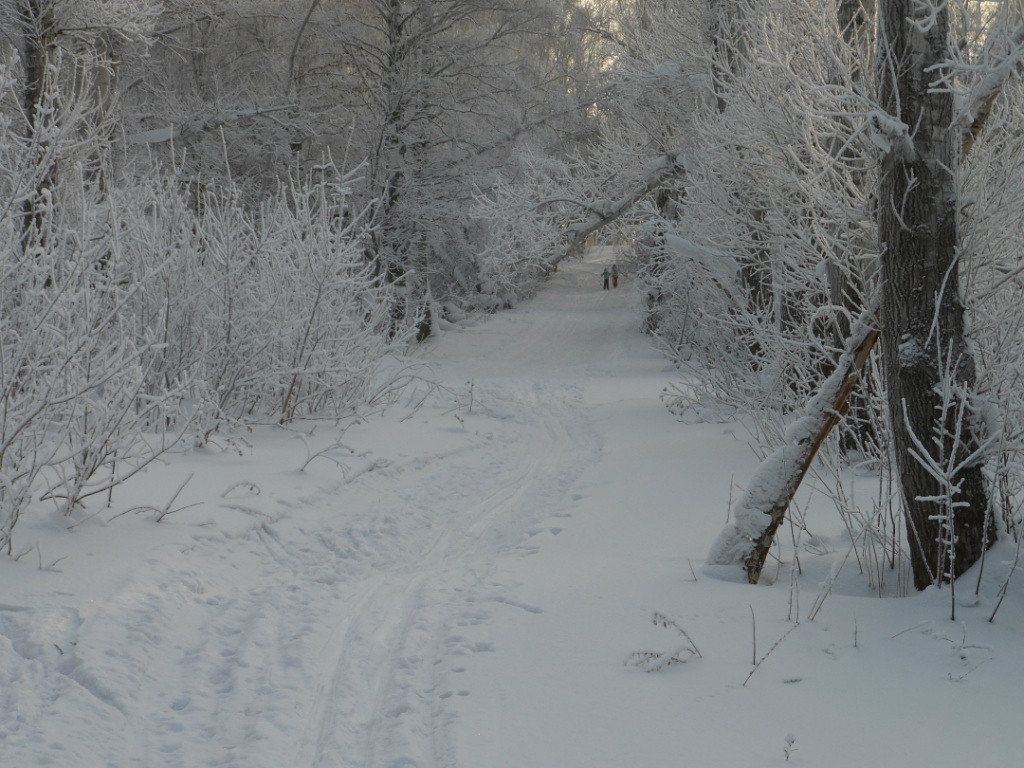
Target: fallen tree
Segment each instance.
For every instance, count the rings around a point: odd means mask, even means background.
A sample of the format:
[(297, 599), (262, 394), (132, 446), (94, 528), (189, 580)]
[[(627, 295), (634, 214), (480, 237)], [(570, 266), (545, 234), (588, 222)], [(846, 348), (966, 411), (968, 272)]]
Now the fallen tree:
[(853, 327), (850, 337), (834, 371), (807, 405), (802, 414), (787, 430), (786, 443), (777, 449), (762, 462), (733, 512), (733, 520), (721, 533), (713, 545), (707, 561), (707, 565), (741, 565), (750, 584), (757, 583), (776, 532), (783, 521), (788, 507), (821, 446), (830, 432), (841, 420), (849, 408), (849, 399), (860, 378), (860, 374), (880, 333), (877, 297), (862, 314)]
[(554, 257), (548, 260), (546, 266), (553, 270), (563, 259), (579, 254), (591, 234), (614, 222), (629, 211), (642, 199), (656, 190), (670, 179), (685, 173), (682, 154), (665, 154), (649, 164), (646, 173), (638, 182), (615, 201), (607, 203), (599, 207), (586, 206), (591, 213), (582, 221), (575, 224), (567, 230), (567, 238)]

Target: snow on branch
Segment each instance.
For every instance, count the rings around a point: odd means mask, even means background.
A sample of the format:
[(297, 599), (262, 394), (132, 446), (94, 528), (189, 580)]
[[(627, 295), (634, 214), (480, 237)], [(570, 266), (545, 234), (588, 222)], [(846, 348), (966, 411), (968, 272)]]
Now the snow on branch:
[(953, 126), (963, 132), (964, 140), (962, 154), (968, 154), (991, 112), (994, 103), (1004, 85), (1018, 68), (1024, 55), (1024, 22), (1013, 31), (1008, 40), (1009, 50), (997, 64), (993, 65), (962, 99), (954, 115)]
[(685, 172), (682, 154), (665, 154), (650, 162), (645, 169), (645, 173), (638, 183), (616, 201), (605, 201), (596, 205), (586, 205), (591, 215), (570, 228), (570, 237), (565, 247), (548, 260), (547, 265), (553, 269), (562, 259), (577, 253), (590, 234), (613, 222), (629, 211), (636, 203), (673, 177)]
[(870, 128), (869, 138), (874, 145), (886, 153), (896, 151), (902, 156), (911, 158), (916, 154), (907, 124), (879, 109), (871, 112), (868, 116), (868, 124)]
[(717, 570), (716, 566), (742, 566), (749, 583), (757, 583), (771, 543), (800, 484), (825, 438), (846, 413), (849, 397), (859, 378), (859, 374), (879, 334), (877, 322), (877, 295), (860, 316), (853, 329), (834, 371), (807, 405), (799, 418), (788, 427), (784, 443), (763, 461), (748, 484), (746, 491), (733, 511), (733, 522), (724, 529), (714, 543), (708, 556), (707, 565)]

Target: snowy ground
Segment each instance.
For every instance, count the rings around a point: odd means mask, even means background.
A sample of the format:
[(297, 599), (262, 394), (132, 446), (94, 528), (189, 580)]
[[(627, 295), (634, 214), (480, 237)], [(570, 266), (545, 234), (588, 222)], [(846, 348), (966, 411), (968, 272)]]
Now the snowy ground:
[[(565, 266), (535, 301), (447, 332), (416, 351), (432, 378), (445, 386), (414, 410), (418, 395), (346, 431), (344, 443), (298, 471), (308, 457), (338, 441), (338, 428), (319, 424), (310, 435), (270, 428), (168, 461), (116, 495), (113, 506), (81, 513), (74, 530), (45, 510), (25, 517), (20, 529), (21, 559), (0, 561), (0, 766), (119, 767), (558, 768), (781, 765), (788, 764), (811, 766), (998, 766), (1019, 764), (1024, 744), (1019, 728), (1024, 669), (1016, 657), (1024, 639), (1024, 600), (1015, 584), (993, 625), (986, 621), (1013, 550), (1001, 544), (989, 561), (979, 601), (965, 585), (957, 623), (948, 621), (948, 593), (931, 592), (906, 599), (875, 598), (850, 560), (813, 622), (807, 619), (822, 582), (849, 550), (832, 512), (811, 508), (823, 554), (802, 553), (803, 574), (792, 582), (788, 563), (778, 568), (774, 586), (749, 587), (703, 576), (700, 563), (725, 520), (732, 476), (740, 485), (755, 465), (741, 430), (729, 424), (676, 424), (659, 402), (658, 393), (675, 375), (640, 333), (629, 279), (618, 291), (599, 291), (599, 273), (613, 253), (595, 249), (585, 263)], [(650, 624), (656, 610), (683, 626), (703, 656), (652, 674), (623, 665), (630, 653), (686, 645), (678, 632)], [(162, 523), (149, 511), (119, 512), (144, 503), (161, 509), (191, 475)], [(753, 666), (752, 613), (756, 618), (756, 658), (769, 654), (744, 686)]]

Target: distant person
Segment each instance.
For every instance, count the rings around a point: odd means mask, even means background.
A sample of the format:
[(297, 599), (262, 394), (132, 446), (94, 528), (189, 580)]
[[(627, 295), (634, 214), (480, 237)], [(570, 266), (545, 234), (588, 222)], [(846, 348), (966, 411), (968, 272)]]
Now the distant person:
[(611, 270), (612, 286), (617, 288), (618, 284), (619, 276), (619, 272), (616, 264), (612, 264)]
[(603, 282), (603, 290), (609, 290), (609, 279), (611, 274), (606, 266), (602, 274)]

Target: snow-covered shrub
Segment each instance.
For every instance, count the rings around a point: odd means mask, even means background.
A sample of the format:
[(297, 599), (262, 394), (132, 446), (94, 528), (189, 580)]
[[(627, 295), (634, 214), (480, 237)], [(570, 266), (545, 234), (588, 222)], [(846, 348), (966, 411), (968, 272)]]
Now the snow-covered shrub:
[[(177, 162), (185, 176), (209, 180), (222, 176), (226, 158), (248, 205), (257, 205), (290, 168), (310, 169), (329, 151), (343, 171), (364, 168), (352, 191), (352, 207), (367, 210), (375, 230), (365, 249), (395, 286), (395, 320), (450, 306), (465, 308), (505, 304), (501, 273), (480, 275), (478, 256), (485, 247), (489, 230), (471, 215), (474, 192), (502, 173), (516, 147), (530, 146), (545, 154), (563, 156), (592, 121), (589, 78), (601, 62), (588, 57), (581, 30), (587, 23), (587, 9), (555, 0), (534, 0), (529, 3), (480, 3), (476, 0), (424, 0), (413, 5), (391, 2), (311, 4), (302, 0), (238, 3), (233, 0), (212, 0), (202, 3), (163, 3), (164, 17), (146, 58), (127, 61), (120, 72), (133, 86), (123, 92), (124, 123), (132, 153), (153, 152), (166, 163)], [(183, 68), (182, 51), (191, 51)]]
[(961, 195), (965, 203), (961, 245), (963, 256), (963, 291), (978, 368), (977, 418), (985, 421), (986, 430), (992, 440), (989, 465), (993, 494), (1007, 531), (1020, 537), (1024, 499), (1024, 321), (1020, 309), (1024, 291), (1021, 267), (1024, 249), (1024, 139), (1016, 125), (1024, 105), (1024, 91), (1019, 82), (1008, 85), (1003, 98), (998, 101), (990, 123), (968, 156)]
[(729, 54), (736, 76), (715, 81), (714, 97), (697, 101), (693, 119), (694, 145), (699, 148), (687, 162), (687, 193), (675, 218), (664, 222), (663, 255), (652, 288), (660, 297), (663, 329), (673, 345), (703, 363), (714, 395), (763, 420), (768, 431), (779, 434), (779, 422), (806, 402), (839, 354), (850, 320), (861, 306), (875, 253), (868, 180), (873, 171), (869, 124), (843, 115), (864, 109), (863, 84), (856, 79), (858, 50), (844, 44), (834, 13), (811, 0), (793, 6), (772, 3), (761, 11), (750, 7), (739, 46)]
[(349, 202), (349, 179), (329, 164), (289, 179), (259, 205), (246, 205), (230, 182), (202, 187), (144, 163), (116, 171), (110, 161), (108, 127), (80, 68), (76, 88), (66, 89), (59, 52), (48, 60), (49, 71), (30, 124), (23, 121), (15, 68), (0, 64), (0, 548), (11, 553), (16, 523), (32, 500), (51, 500), (66, 515), (90, 497), (107, 494), (189, 433), (204, 439), (226, 421), (288, 421), (303, 416), (338, 416), (366, 400), (389, 344), (405, 335), (389, 318), (390, 293), (364, 252), (369, 226)]
[[(940, 548), (931, 580), (949, 577), (941, 549), (968, 538), (952, 534), (956, 509), (969, 506), (973, 520), (1000, 511), (1009, 529), (1017, 528), (1021, 504), (1021, 358), (1019, 261), (1024, 223), (1020, 178), (1024, 148), (1016, 126), (1022, 106), (1019, 84), (1003, 82), (1019, 64), (1019, 9), (997, 5), (981, 13), (962, 5), (951, 11), (956, 38), (945, 61), (927, 68), (929, 95), (951, 91), (954, 116), (943, 122), (940, 142), (925, 125), (904, 125), (883, 84), (903, 76), (873, 66), (873, 27), (859, 3), (821, 4), (812, 0), (794, 5), (770, 2), (726, 8), (710, 54), (714, 99), (702, 102), (694, 123), (700, 151), (693, 156), (683, 210), (676, 223), (665, 221), (665, 254), (652, 282), (659, 290), (662, 333), (676, 333), (675, 348), (698, 359), (706, 388), (696, 398), (681, 390), (674, 405), (684, 409), (707, 392), (749, 415), (766, 452), (787, 440), (785, 423), (815, 391), (835, 362), (837, 347), (878, 278), (876, 227), (886, 230), (889, 289), (884, 293), (885, 344), (904, 335), (916, 344), (886, 349), (888, 381), (898, 390), (912, 365), (936, 374), (909, 386), (933, 398), (909, 426), (906, 391), (887, 398), (878, 360), (870, 361), (845, 431), (812, 470), (843, 513), (851, 538), (877, 562), (898, 560), (898, 519), (909, 512), (905, 546), (915, 552), (915, 583), (922, 586), (917, 550)], [(924, 158), (949, 147), (967, 160), (948, 164), (958, 189), (932, 195), (957, 213), (956, 228), (945, 242), (928, 244), (931, 259), (946, 247), (952, 264), (930, 268), (938, 287), (925, 287), (892, 267), (906, 261), (913, 246), (896, 246), (893, 231), (921, 233), (930, 225), (913, 219), (912, 203), (888, 197), (888, 181), (905, 171), (878, 172), (879, 158)], [(854, 466), (866, 458), (883, 471), (874, 510), (859, 510), (844, 489), (839, 447)], [(988, 523), (971, 524), (979, 553), (992, 538)], [(892, 450), (899, 452), (902, 491), (893, 484)], [(969, 347), (959, 325), (961, 295), (967, 308)], [(934, 307), (917, 316), (900, 313), (910, 305)], [(942, 524), (915, 540), (922, 521)], [(922, 14), (946, 13), (946, 7), (922, 5)], [(927, 361), (911, 354), (928, 348)], [(944, 504), (931, 513), (921, 504)], [(907, 431), (917, 440), (907, 451)], [(959, 483), (969, 468), (974, 479)]]
[(223, 423), (257, 420), (289, 421), (303, 415), (338, 415), (360, 403), (390, 340), (387, 307), (390, 293), (363, 254), (366, 222), (348, 207), (347, 180), (328, 164), (315, 175), (292, 178), (256, 209), (246, 206), (230, 185), (211, 185), (196, 192), (195, 207), (186, 199), (181, 180), (171, 175), (154, 177), (132, 201), (139, 224), (123, 237), (136, 256), (137, 279), (152, 271), (151, 259), (170, 258), (174, 266), (159, 271), (134, 309), (142, 327), (152, 328), (163, 345), (155, 351), (149, 383), (154, 392), (178, 382), (188, 382), (190, 406), (201, 436), (207, 437)]
[[(115, 234), (124, 223), (110, 205), (97, 176), (84, 171), (83, 161), (92, 147), (88, 126), (89, 104), (80, 98), (63, 99), (58, 110), (59, 88), (52, 88), (40, 98), (31, 131), (20, 130), (8, 116), (16, 96), (10, 67), (0, 67), (0, 171), (0, 398), (0, 547), (11, 552), (13, 528), (36, 491), (60, 502), (65, 513), (86, 496), (107, 489), (155, 454), (151, 446), (138, 438), (141, 431), (158, 421), (154, 413), (167, 403), (166, 392), (155, 398), (143, 398), (144, 357), (149, 341), (135, 330), (125, 310), (142, 285), (126, 278)], [(59, 83), (59, 57), (53, 60), (50, 82)], [(123, 461), (125, 470), (115, 471), (115, 461)]]
[(292, 179), (261, 209), (256, 229), (261, 243), (260, 260), (255, 267), (277, 299), (269, 303), (263, 321), (270, 338), (265, 352), (266, 366), (259, 396), (266, 404), (263, 410), (284, 422), (299, 416), (321, 414), (338, 415), (364, 400), (394, 329), (388, 316), (389, 296), (382, 276), (363, 257), (362, 241), (366, 225), (358, 212), (348, 210), (348, 179), (336, 180), (328, 166), (316, 178)]
[(505, 174), (495, 176), (486, 194), (478, 195), (472, 212), (487, 234), (485, 245), (477, 259), (478, 291), (475, 301), (481, 306), (492, 309), (513, 303), (535, 284), (537, 277), (547, 273), (549, 260), (563, 248), (571, 227), (583, 220), (587, 212), (579, 202), (582, 190), (570, 164), (554, 158), (525, 151), (514, 156)]
[[(649, 250), (642, 276), (653, 314), (650, 325), (679, 364), (690, 369), (686, 383), (666, 394), (671, 409), (688, 418), (739, 413), (752, 432), (760, 454), (767, 457), (786, 442), (787, 427), (833, 371), (849, 333), (875, 283), (877, 252), (872, 192), (877, 180), (877, 147), (889, 128), (874, 106), (871, 24), (840, 26), (838, 5), (807, 0), (794, 4), (777, 2), (713, 6), (704, 95), (693, 99), (685, 183), (667, 194), (668, 205), (649, 203), (650, 218), (635, 238)], [(849, 466), (868, 464), (890, 478), (889, 427), (878, 361), (871, 360), (851, 401), (851, 413), (810, 470), (816, 487), (832, 497), (858, 547), (868, 551), (865, 561), (881, 562), (892, 549), (899, 517), (882, 513), (892, 498), (881, 481), (874, 510), (851, 504)]]

